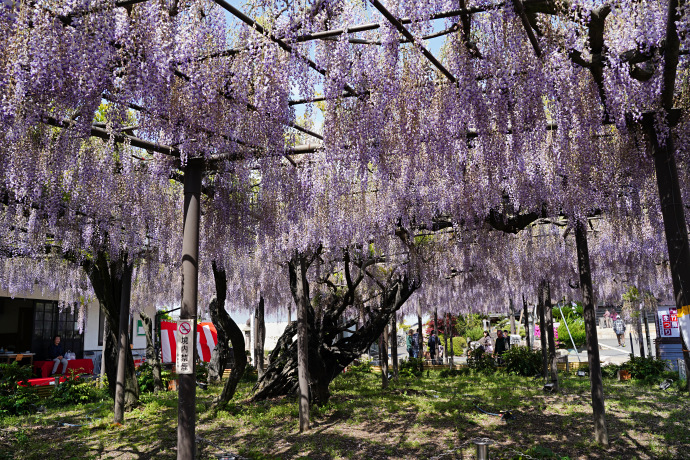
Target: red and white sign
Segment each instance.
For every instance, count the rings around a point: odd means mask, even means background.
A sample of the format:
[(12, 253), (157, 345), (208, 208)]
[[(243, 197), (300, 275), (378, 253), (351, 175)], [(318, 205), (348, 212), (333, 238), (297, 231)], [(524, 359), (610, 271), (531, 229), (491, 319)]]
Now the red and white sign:
[(675, 307), (659, 307), (657, 314), (657, 320), (661, 337), (680, 337), (679, 325), (678, 321), (677, 310)]
[[(161, 343), (162, 359), (164, 363), (176, 362), (178, 337), (181, 335), (179, 329), (183, 323), (179, 323), (171, 321), (161, 321)], [(215, 326), (209, 322), (197, 323), (197, 338), (196, 342), (197, 352), (197, 356), (205, 362), (209, 362), (213, 351), (217, 344), (217, 332)], [(188, 329), (191, 333), (191, 324)]]

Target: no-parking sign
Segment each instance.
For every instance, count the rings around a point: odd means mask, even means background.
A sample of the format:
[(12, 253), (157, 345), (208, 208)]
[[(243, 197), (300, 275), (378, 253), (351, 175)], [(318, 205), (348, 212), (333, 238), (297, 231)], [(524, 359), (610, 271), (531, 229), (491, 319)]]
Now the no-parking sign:
[(194, 349), (193, 332), (195, 329), (195, 320), (191, 319), (182, 319), (177, 322), (177, 327), (176, 362), (176, 370), (177, 374), (193, 374), (193, 365)]

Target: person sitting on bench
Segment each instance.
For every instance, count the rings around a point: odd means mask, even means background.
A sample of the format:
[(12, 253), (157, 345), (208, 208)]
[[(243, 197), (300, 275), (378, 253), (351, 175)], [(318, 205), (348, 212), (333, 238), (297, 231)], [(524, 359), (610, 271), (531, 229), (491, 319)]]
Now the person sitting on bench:
[(64, 356), (64, 347), (60, 343), (61, 339), (60, 335), (56, 335), (52, 344), (49, 349), (49, 357), (54, 363), (51, 375), (55, 374), (59, 367), (60, 363), (64, 364), (63, 370), (63, 374), (67, 372), (68, 360)]

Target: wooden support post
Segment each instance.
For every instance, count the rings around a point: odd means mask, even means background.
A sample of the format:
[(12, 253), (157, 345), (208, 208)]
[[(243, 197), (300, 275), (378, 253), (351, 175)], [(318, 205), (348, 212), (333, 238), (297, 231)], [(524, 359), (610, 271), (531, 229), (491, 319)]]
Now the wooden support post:
[(125, 385), (126, 371), (126, 361), (129, 344), (128, 328), (130, 309), (131, 285), (132, 272), (133, 266), (125, 261), (122, 276), (118, 339), (118, 356), (115, 393), (114, 398), (114, 423), (123, 424), (124, 418)]
[(449, 313), (450, 318), (449, 319), (450, 340), (450, 367), (454, 366), (454, 349), (453, 342), (454, 332), (452, 322), (452, 315), (451, 317)]
[[(436, 338), (435, 342), (434, 343), (434, 351), (433, 349), (434, 358), (432, 361), (432, 365), (437, 363), (438, 361), (439, 343), (440, 343), (438, 339), (438, 316), (437, 307), (435, 307), (434, 310), (434, 327), (433, 331)], [(431, 349), (430, 352), (431, 354)]]
[(448, 341), (448, 336), (450, 332), (449, 317), (447, 311), (445, 315), (444, 328), (444, 364), (449, 364), (449, 360), (448, 358), (449, 354)]
[(394, 379), (397, 380), (398, 378), (398, 357), (397, 334), (397, 320), (395, 312), (391, 317), (390, 330), (391, 352), (393, 372)]
[(422, 307), (421, 305), (422, 299), (420, 299), (417, 304), (418, 333), (417, 336), (418, 347), (419, 353), (418, 357), (421, 358), (420, 363), (420, 371), (423, 372), (424, 360), (424, 346), (422, 326)]
[(544, 312), (546, 327), (546, 333), (548, 341), (548, 352), (550, 371), (551, 382), (553, 385), (553, 392), (558, 391), (559, 387), (557, 368), (557, 358), (556, 354), (553, 321), (552, 306), (550, 294), (550, 285), (547, 281), (545, 284), (544, 297)]
[(255, 364), (259, 378), (263, 377), (264, 369), (264, 349), (266, 329), (265, 328), (264, 299), (261, 294), (259, 297), (259, 303), (255, 312), (255, 348), (254, 347)]
[(296, 253), (298, 275), (297, 286), (297, 296), (299, 300), (297, 307), (297, 326), (298, 338), (297, 342), (298, 360), (298, 376), (299, 418), (300, 432), (308, 431), (310, 427), (309, 422), (309, 384), (308, 361), (308, 301), (307, 266), (303, 256)]
[(523, 297), (523, 312), (525, 321), (526, 343), (527, 348), (531, 350), (532, 349), (532, 345), (530, 336), (529, 315), (528, 306), (523, 293), (522, 299)]
[(542, 358), (542, 371), (545, 382), (548, 378), (549, 373), (548, 362), (548, 349), (546, 328), (545, 315), (545, 292), (547, 284), (545, 280), (542, 280), (539, 285), (538, 292), (538, 310), (540, 333), (540, 342)]
[(591, 388), (595, 436), (595, 441), (605, 446), (609, 444), (606, 422), (603, 387), (596, 324), (596, 320), (591, 273), (588, 250), (585, 222), (578, 222), (575, 229), (579, 271), (583, 305)]
[(515, 311), (513, 297), (511, 296), (509, 300), (510, 320), (510, 328), (511, 334), (516, 334)]
[(379, 338), (379, 359), (381, 371), (382, 385), (382, 389), (386, 389), (388, 385), (388, 326), (386, 326), (383, 331)]
[[(202, 168), (203, 164), (201, 159), (189, 159), (185, 168), (184, 183), (184, 213), (182, 259), (182, 299), (180, 313), (180, 319), (193, 319), (193, 326), (190, 339), (191, 344), (196, 344), (196, 326), (198, 291), (198, 266), (200, 203)], [(193, 460), (196, 454), (195, 441), (196, 404), (196, 359), (191, 359), (190, 363), (192, 368), (192, 374), (179, 374), (178, 379), (178, 397), (177, 460)], [(194, 357), (196, 357), (196, 346), (192, 346)]]

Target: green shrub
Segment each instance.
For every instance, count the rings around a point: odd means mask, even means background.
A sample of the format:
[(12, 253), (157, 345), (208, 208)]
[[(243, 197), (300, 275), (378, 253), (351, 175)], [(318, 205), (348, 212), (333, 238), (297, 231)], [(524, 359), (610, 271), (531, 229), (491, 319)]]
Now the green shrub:
[(53, 392), (47, 402), (50, 406), (61, 406), (81, 404), (100, 401), (108, 397), (106, 388), (99, 389), (96, 385), (96, 381), (92, 380), (83, 380), (72, 377), (61, 383), (55, 387)]
[(615, 364), (609, 364), (602, 367), (601, 366), (602, 377), (607, 378), (616, 378), (617, 376), (618, 371), (620, 370), (620, 366)]
[(240, 380), (240, 381), (244, 382), (248, 382), (252, 383), (257, 381), (258, 379), (258, 374), (256, 369), (253, 365), (249, 364), (247, 364), (244, 370), (244, 372)]
[(542, 356), (540, 351), (531, 351), (528, 347), (518, 346), (513, 346), (502, 355), (502, 359), (506, 365), (506, 370), (507, 372), (523, 376), (529, 376), (540, 375), (542, 371)]
[(557, 331), (558, 336), (563, 344), (566, 348), (571, 347), (572, 343), (568, 334), (568, 329), (569, 328), (573, 340), (577, 348), (585, 346), (586, 342), (586, 336), (584, 323), (584, 319), (575, 319), (573, 320), (568, 320), (568, 328), (563, 321), (561, 321)]
[[(32, 369), (28, 366), (21, 366), (14, 362), (10, 364), (0, 364), (0, 415), (19, 414), (25, 414), (34, 412), (38, 398), (35, 387), (28, 386), (27, 382), (32, 376)], [(21, 382), (24, 386), (19, 385)]]
[(348, 373), (355, 375), (358, 374), (362, 375), (363, 374), (371, 374), (372, 370), (371, 360), (367, 359), (359, 361), (356, 360), (353, 364), (348, 367)]
[(208, 363), (204, 362), (201, 362), (196, 365), (195, 371), (196, 373), (196, 380), (199, 382), (206, 382), (208, 378)]
[(472, 351), (469, 356), (467, 361), (468, 363), (468, 367), (476, 372), (487, 374), (495, 372), (496, 368), (495, 362), (493, 358), (490, 354), (485, 353), (483, 349), (479, 348)]
[(423, 358), (409, 358), (409, 359), (401, 361), (399, 365), (399, 375), (405, 377), (420, 377), (422, 374)]
[(629, 371), (632, 378), (642, 380), (646, 383), (651, 384), (658, 383), (663, 379), (664, 373), (668, 368), (668, 362), (665, 360), (659, 359), (655, 357), (632, 357), (629, 362), (623, 363), (620, 367), (620, 369)]
[[(459, 356), (463, 354), (463, 350), (465, 349), (467, 345), (465, 337), (453, 336), (453, 350), (454, 356)], [(445, 339), (443, 335), (439, 334), (440, 343), (445, 346)], [(450, 342), (444, 353), (446, 356), (450, 356)]]
[[(154, 392), (153, 366), (146, 361), (138, 368), (136, 373), (139, 386), (141, 392)], [(162, 383), (164, 391), (166, 388), (167, 390), (168, 382), (173, 379), (172, 371), (161, 369), (161, 376)]]
[(483, 337), (483, 333), (484, 331), (482, 327), (483, 326), (476, 326), (474, 327), (466, 330), (466, 332), (465, 336), (470, 338), (473, 342), (474, 341), (478, 340)]
[(469, 374), (469, 368), (449, 369), (447, 368), (442, 370), (439, 374), (439, 378), (447, 378), (459, 376), (464, 376), (468, 374)]

